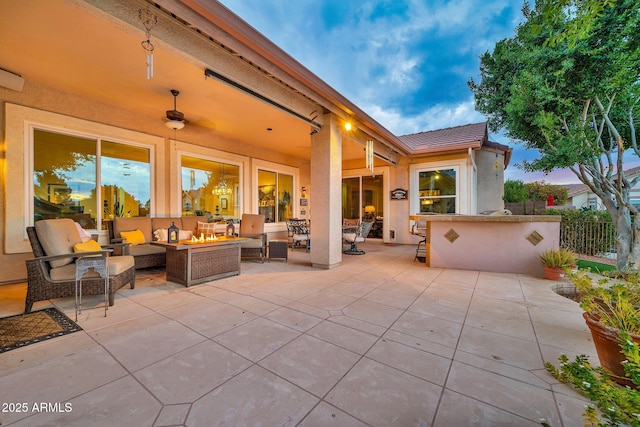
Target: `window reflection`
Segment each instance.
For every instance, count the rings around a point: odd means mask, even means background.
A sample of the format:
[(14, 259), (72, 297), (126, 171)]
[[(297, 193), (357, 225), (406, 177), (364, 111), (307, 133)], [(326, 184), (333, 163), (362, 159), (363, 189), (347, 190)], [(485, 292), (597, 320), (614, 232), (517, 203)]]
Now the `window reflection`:
[(419, 199), (420, 213), (436, 213), (440, 214), (455, 213), (456, 189), (456, 169), (444, 169), (446, 170), (424, 171), (419, 172)]
[(293, 217), (293, 176), (285, 174), (258, 169), (258, 210), (259, 214), (265, 215), (265, 222), (282, 222)]
[(200, 215), (208, 216), (211, 222), (231, 219), (236, 220), (240, 218), (239, 205), (240, 196), (239, 183), (239, 166), (187, 156), (182, 156), (181, 160), (182, 182), (182, 205), (183, 215)]

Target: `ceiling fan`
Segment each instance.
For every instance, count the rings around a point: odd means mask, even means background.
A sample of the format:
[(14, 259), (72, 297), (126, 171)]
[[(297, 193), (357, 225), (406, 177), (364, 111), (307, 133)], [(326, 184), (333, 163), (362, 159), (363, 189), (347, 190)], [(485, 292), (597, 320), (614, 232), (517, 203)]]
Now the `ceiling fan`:
[(182, 129), (185, 125), (186, 121), (183, 113), (177, 110), (176, 101), (177, 97), (180, 92), (174, 88), (170, 90), (174, 98), (174, 106), (173, 110), (166, 110), (166, 117), (167, 121), (165, 123), (166, 126), (171, 129), (176, 130)]

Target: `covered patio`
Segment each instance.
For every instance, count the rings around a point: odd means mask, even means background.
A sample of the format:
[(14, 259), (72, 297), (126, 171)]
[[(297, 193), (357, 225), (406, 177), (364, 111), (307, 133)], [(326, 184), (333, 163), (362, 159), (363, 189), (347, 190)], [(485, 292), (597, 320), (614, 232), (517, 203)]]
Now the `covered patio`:
[[(341, 265), (331, 270), (312, 269), (309, 253), (301, 250), (290, 251), (288, 262), (242, 263), (242, 275), (187, 288), (164, 280), (164, 270), (138, 270), (135, 290), (121, 289), (106, 318), (99, 298), (85, 297), (85, 309), (77, 322), (85, 330), (0, 354), (0, 401), (36, 403), (70, 403), (71, 410), (55, 412), (0, 413), (1, 425), (154, 425), (302, 425), (306, 426), (419, 425), (451, 426), (468, 425), (538, 426), (543, 419), (553, 426), (580, 426), (585, 400), (545, 372), (544, 361), (557, 362), (558, 355), (589, 354), (594, 363), (598, 360), (578, 304), (553, 292), (553, 282), (525, 275), (429, 268), (414, 260), (415, 246), (389, 246), (368, 239), (363, 257), (345, 257)], [(0, 316), (22, 313), (26, 284), (2, 286)], [(73, 298), (35, 304), (34, 311), (52, 305), (73, 316)]]

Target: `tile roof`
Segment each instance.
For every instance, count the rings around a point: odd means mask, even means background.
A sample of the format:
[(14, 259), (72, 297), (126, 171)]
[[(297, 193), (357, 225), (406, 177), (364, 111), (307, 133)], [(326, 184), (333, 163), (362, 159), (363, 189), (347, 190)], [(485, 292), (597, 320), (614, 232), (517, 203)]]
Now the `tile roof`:
[(399, 136), (399, 139), (409, 146), (415, 154), (464, 149), (469, 148), (479, 148), (488, 141), (487, 125), (485, 121), (480, 123), (470, 124), (442, 129), (422, 132), (407, 135)]
[(583, 184), (567, 184), (563, 187), (567, 188), (568, 194), (570, 198), (583, 193), (589, 191), (589, 189), (587, 185)]

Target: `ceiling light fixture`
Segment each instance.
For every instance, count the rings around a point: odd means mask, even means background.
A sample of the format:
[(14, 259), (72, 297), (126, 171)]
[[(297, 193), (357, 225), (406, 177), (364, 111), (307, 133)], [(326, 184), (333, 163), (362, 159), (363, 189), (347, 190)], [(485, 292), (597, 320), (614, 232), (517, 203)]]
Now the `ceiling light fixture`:
[(175, 120), (169, 120), (165, 122), (165, 124), (169, 129), (178, 130), (184, 128), (185, 124), (183, 121)]

